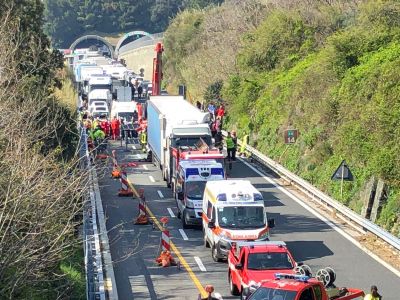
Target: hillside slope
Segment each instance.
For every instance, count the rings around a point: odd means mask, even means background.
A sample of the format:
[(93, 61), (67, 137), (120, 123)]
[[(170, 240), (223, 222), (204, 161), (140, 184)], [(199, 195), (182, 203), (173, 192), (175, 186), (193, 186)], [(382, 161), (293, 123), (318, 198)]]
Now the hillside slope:
[[(250, 133), (252, 144), (272, 158), (279, 160), (288, 168), (360, 213), (362, 206), (361, 194), (367, 182), (373, 177), (383, 180), (389, 187), (388, 199), (377, 222), (394, 233), (399, 235), (400, 209), (400, 139), (399, 135), (400, 115), (400, 2), (392, 0), (366, 1), (334, 1), (326, 2), (300, 0), (289, 5), (287, 1), (265, 1), (254, 17), (243, 12), (244, 20), (237, 17), (237, 22), (226, 17), (223, 7), (199, 11), (179, 15), (170, 26), (166, 33), (166, 56), (175, 67), (167, 67), (167, 77), (172, 86), (179, 82), (187, 84), (189, 92), (198, 100), (208, 91), (220, 92), (228, 107), (227, 129), (235, 129), (242, 135), (246, 132)], [(345, 183), (343, 198), (340, 194), (340, 183), (331, 181), (330, 177), (342, 160), (346, 160), (355, 176), (355, 182)], [(220, 36), (234, 36), (235, 44), (212, 38), (206, 23), (216, 19), (226, 23), (220, 25)], [(283, 142), (283, 131), (289, 127), (299, 129), (300, 136), (296, 144), (286, 148)], [(177, 37), (185, 41), (183, 49), (169, 51), (168, 47)], [(241, 32), (232, 28), (247, 21), (256, 27), (249, 26)], [(222, 81), (223, 85), (222, 91), (215, 91), (215, 83)], [(261, 11), (263, 16), (261, 23), (254, 23)], [(208, 55), (216, 49), (221, 49), (212, 58)], [(182, 22), (183, 18), (190, 21)]]

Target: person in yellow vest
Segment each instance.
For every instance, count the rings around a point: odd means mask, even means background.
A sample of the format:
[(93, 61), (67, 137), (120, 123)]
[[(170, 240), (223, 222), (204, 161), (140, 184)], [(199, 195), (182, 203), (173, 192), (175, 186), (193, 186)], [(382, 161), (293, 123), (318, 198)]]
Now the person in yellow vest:
[(245, 134), (242, 140), (242, 143), (240, 149), (239, 156), (242, 157), (247, 157), (248, 155), (247, 151), (246, 150), (246, 146), (248, 145), (249, 141), (249, 135), (247, 134)]
[(144, 152), (146, 151), (147, 139), (147, 135), (145, 130), (143, 130), (140, 135), (140, 142), (142, 149), (143, 153)]
[(235, 151), (236, 153), (235, 143), (232, 137), (230, 132), (228, 132), (228, 136), (225, 138), (225, 142), (227, 151), (227, 157), (229, 164), (229, 169), (232, 169), (232, 165), (231, 161), (234, 161), (235, 159)]
[(366, 295), (364, 298), (364, 300), (381, 300), (382, 298), (382, 297), (378, 292), (378, 290), (376, 286), (374, 285), (372, 286), (371, 287), (371, 293)]

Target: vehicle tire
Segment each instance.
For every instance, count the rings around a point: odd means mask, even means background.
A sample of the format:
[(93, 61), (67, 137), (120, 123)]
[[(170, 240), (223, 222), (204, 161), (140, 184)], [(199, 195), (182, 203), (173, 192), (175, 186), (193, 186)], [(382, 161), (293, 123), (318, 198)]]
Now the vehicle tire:
[(183, 210), (181, 214), (182, 228), (184, 229), (188, 229), (189, 227), (190, 226), (186, 223), (185, 210)]
[(231, 277), (231, 273), (229, 273), (229, 278), (228, 276), (230, 291), (231, 295), (236, 296), (238, 296), (242, 294), (239, 291), (237, 287), (233, 282)]
[(221, 262), (221, 260), (218, 256), (218, 251), (216, 246), (214, 245), (212, 245), (211, 249), (211, 253), (212, 257), (215, 262)]
[(210, 248), (210, 245), (208, 241), (205, 233), (203, 229), (203, 234), (204, 244), (205, 248)]

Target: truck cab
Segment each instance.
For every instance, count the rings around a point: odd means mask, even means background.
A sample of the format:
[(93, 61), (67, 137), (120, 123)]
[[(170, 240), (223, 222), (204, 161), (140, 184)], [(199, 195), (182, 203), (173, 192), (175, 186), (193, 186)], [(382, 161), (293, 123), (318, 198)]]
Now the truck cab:
[(215, 182), (211, 181), (207, 182), (204, 194), (202, 208), (202, 221), (205, 247), (211, 247), (212, 257), (214, 261), (220, 261), (228, 258), (228, 254), (231, 243), (235, 241), (262, 241), (269, 240), (270, 230), (275, 224), (273, 219), (268, 220), (267, 215), (265, 211), (264, 200), (261, 193), (247, 180), (226, 180)]
[(290, 274), (295, 274), (295, 268), (297, 265), (292, 255), (283, 241), (262, 241), (260, 242), (242, 242), (232, 243), (228, 256), (228, 277), (230, 289), (232, 295), (240, 295), (244, 288), (248, 287), (252, 284), (261, 282), (267, 279), (273, 279), (276, 272), (286, 272)]
[(213, 181), (224, 180), (225, 178), (223, 166), (214, 160), (184, 160), (179, 163), (179, 166), (177, 171), (176, 190), (176, 200), (178, 211), (178, 217), (181, 218), (183, 228), (186, 228), (190, 225), (201, 225), (202, 205), (203, 194), (207, 181)]
[(361, 290), (352, 288), (338, 288), (334, 286), (328, 287), (323, 284), (324, 283), (312, 277), (301, 275), (297, 275), (281, 273), (275, 274), (275, 279), (271, 280), (266, 280), (251, 295), (244, 298), (250, 300), (335, 300), (363, 299), (365, 293)]

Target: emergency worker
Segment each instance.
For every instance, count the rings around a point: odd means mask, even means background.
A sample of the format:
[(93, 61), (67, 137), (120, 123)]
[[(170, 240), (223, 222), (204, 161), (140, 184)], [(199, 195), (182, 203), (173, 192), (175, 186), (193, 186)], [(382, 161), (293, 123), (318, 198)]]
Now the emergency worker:
[(145, 130), (142, 130), (141, 134), (140, 132), (140, 142), (143, 152), (146, 151), (147, 139), (147, 134)]
[(235, 160), (235, 152), (236, 152), (235, 148), (235, 144), (230, 132), (228, 132), (228, 135), (225, 140), (227, 151), (227, 156), (229, 163), (229, 169), (232, 169), (232, 166), (231, 161)]
[(382, 297), (378, 292), (377, 286), (373, 285), (372, 287), (371, 285), (371, 290), (370, 294), (367, 294), (364, 298), (364, 300), (381, 300), (382, 298)]
[(113, 119), (111, 122), (111, 126), (112, 136), (113, 140), (116, 140), (120, 135), (120, 127), (121, 123), (120, 122), (115, 115)]

